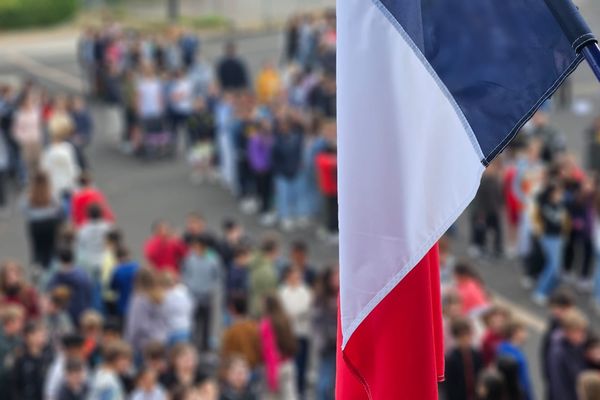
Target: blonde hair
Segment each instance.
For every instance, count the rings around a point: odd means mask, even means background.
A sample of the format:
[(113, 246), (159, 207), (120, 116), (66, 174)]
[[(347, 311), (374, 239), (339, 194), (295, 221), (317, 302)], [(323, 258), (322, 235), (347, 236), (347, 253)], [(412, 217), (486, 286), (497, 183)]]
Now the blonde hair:
[(577, 309), (573, 309), (568, 311), (561, 319), (561, 325), (563, 330), (568, 332), (574, 330), (586, 330), (589, 325), (588, 321), (583, 313)]
[(600, 399), (600, 373), (596, 371), (586, 371), (581, 374), (578, 379), (577, 386), (578, 397), (582, 400), (593, 400)]
[(49, 132), (51, 137), (53, 141), (63, 141), (69, 138), (73, 132), (74, 128), (72, 120), (66, 115), (62, 114), (58, 114), (51, 117), (48, 123)]
[(14, 304), (6, 306), (0, 313), (0, 318), (3, 324), (6, 324), (25, 317), (25, 311), (23, 307), (19, 305)]
[(102, 329), (103, 325), (103, 318), (101, 314), (94, 310), (88, 310), (83, 313), (80, 319), (80, 324), (83, 330), (94, 329), (98, 329), (96, 330)]

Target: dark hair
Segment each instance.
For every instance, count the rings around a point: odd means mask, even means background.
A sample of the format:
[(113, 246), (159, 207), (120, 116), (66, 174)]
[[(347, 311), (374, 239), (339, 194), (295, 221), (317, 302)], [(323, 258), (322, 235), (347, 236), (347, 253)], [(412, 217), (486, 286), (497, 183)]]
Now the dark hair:
[(506, 396), (506, 389), (504, 380), (502, 375), (496, 370), (492, 369), (487, 370), (483, 371), (479, 378), (478, 386), (483, 388), (485, 393), (479, 400), (508, 400)]
[(492, 306), (488, 309), (482, 314), (482, 321), (483, 321), (485, 325), (489, 325), (492, 318), (497, 315), (503, 315), (507, 317), (510, 315), (510, 311), (505, 308), (504, 307), (495, 305), (496, 306)]
[(43, 329), (44, 325), (41, 321), (37, 320), (33, 320), (35, 321), (28, 321), (25, 326), (23, 332), (24, 336), (26, 337), (30, 335)]
[(228, 303), (230, 308), (237, 314), (240, 315), (246, 315), (248, 311), (248, 302), (246, 296), (239, 294), (234, 294), (230, 296)]
[(122, 325), (119, 320), (113, 317), (112, 317), (103, 322), (103, 332), (106, 333), (115, 333), (119, 335), (121, 334), (122, 330)]
[(117, 228), (111, 228), (107, 233), (105, 237), (105, 240), (110, 243), (118, 246), (122, 242), (123, 238), (122, 231)]
[(277, 250), (279, 245), (278, 246), (278, 241), (275, 235), (269, 234), (263, 238), (263, 239), (260, 246), (260, 250), (264, 253), (270, 253)]
[(294, 334), (292, 330), (291, 323), (288, 317), (285, 313), (278, 297), (274, 295), (267, 295), (264, 300), (265, 304), (265, 317), (270, 319), (276, 338), (277, 347), (284, 358), (289, 358), (294, 357), (297, 351), (297, 342)]
[(79, 348), (84, 345), (84, 340), (82, 336), (79, 334), (66, 334), (61, 338), (61, 342), (62, 346), (66, 349), (70, 349)]
[(586, 352), (592, 348), (600, 346), (600, 339), (598, 336), (592, 335), (585, 341), (584, 348)]
[(84, 371), (85, 365), (84, 361), (78, 358), (68, 358), (66, 361), (65, 366), (65, 370), (67, 374), (72, 373), (76, 373)]
[(49, 206), (52, 202), (51, 188), (51, 184), (48, 175), (44, 172), (40, 171), (36, 171), (31, 182), (29, 197), (30, 206), (35, 207), (45, 207)]
[(87, 215), (89, 219), (94, 221), (102, 219), (103, 215), (103, 211), (101, 206), (97, 203), (91, 203), (87, 208)]
[(504, 379), (506, 391), (506, 398), (513, 400), (524, 400), (519, 381), (519, 366), (516, 360), (510, 356), (500, 356), (497, 360), (497, 369)]
[(331, 284), (331, 277), (336, 273), (338, 273), (338, 265), (332, 265), (326, 267), (325, 271), (321, 275), (317, 283), (318, 290), (321, 300), (325, 300), (328, 298), (337, 297), (339, 293), (339, 288), (333, 287)]
[(292, 243), (291, 247), (293, 251), (298, 252), (306, 253), (308, 250), (308, 246), (305, 241), (299, 240), (297, 240)]
[(63, 264), (72, 264), (74, 260), (74, 255), (72, 249), (68, 247), (63, 247), (59, 249), (58, 248), (57, 254), (58, 260)]
[(228, 218), (223, 221), (222, 226), (223, 231), (227, 233), (234, 229), (238, 227), (240, 225), (233, 219)]
[(484, 283), (480, 276), (476, 271), (471, 265), (464, 262), (456, 264), (454, 271), (454, 275), (470, 278), (478, 282), (483, 286)]
[(464, 318), (457, 318), (451, 322), (450, 330), (453, 338), (459, 338), (465, 335), (472, 333), (473, 329), (471, 323), (468, 319)]
[(85, 171), (81, 173), (78, 180), (80, 186), (85, 187), (91, 185), (93, 181), (90, 173), (86, 171)]
[(143, 349), (143, 358), (146, 363), (151, 360), (166, 360), (167, 356), (167, 349), (163, 343), (156, 341), (150, 341)]
[(111, 364), (120, 359), (126, 357), (131, 357), (132, 353), (131, 347), (127, 343), (120, 340), (113, 343), (108, 344), (103, 350), (103, 361), (109, 364)]
[(236, 258), (247, 255), (251, 252), (251, 250), (249, 246), (245, 244), (240, 244), (234, 248), (234, 258)]
[(190, 235), (188, 238), (187, 242), (188, 246), (199, 245), (203, 247), (207, 247), (209, 242), (209, 240), (207, 236), (202, 234), (197, 234), (199, 235)]
[(502, 331), (503, 335), (505, 339), (510, 341), (513, 338), (516, 333), (527, 328), (525, 326), (522, 322), (513, 320), (513, 321), (508, 322), (504, 327)]
[(556, 307), (567, 308), (571, 307), (575, 304), (575, 300), (573, 294), (569, 290), (561, 289), (554, 292), (550, 297), (548, 303), (549, 307)]
[(121, 261), (122, 260), (129, 258), (130, 254), (130, 253), (127, 247), (123, 245), (120, 245), (116, 250), (115, 254), (117, 259)]

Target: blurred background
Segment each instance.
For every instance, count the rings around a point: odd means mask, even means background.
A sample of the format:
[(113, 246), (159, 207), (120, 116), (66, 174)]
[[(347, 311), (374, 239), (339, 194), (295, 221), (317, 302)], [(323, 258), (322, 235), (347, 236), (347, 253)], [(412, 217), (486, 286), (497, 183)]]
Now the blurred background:
[[(332, 399), (337, 307), (337, 215), (335, 98), (335, 0), (0, 0), (0, 397), (4, 399), (131, 398), (140, 399)], [(439, 388), (444, 399), (600, 399), (593, 390), (600, 385), (600, 343), (594, 332), (600, 328), (600, 235), (599, 230), (600, 90), (589, 68), (583, 63), (487, 173), (476, 200), (441, 242), (448, 381)], [(549, 222), (540, 211), (556, 187), (559, 214), (565, 216), (555, 247), (542, 245)], [(576, 2), (593, 29), (600, 33), (600, 2), (581, 0)]]

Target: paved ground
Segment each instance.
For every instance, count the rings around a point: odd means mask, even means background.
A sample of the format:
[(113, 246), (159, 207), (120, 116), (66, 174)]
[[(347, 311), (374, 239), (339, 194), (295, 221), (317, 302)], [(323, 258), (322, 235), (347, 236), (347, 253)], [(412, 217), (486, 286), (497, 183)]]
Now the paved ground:
[[(252, 234), (263, 232), (254, 218), (242, 217), (230, 195), (218, 186), (194, 186), (189, 183), (187, 169), (183, 161), (173, 162), (146, 163), (124, 156), (117, 151), (110, 132), (106, 132), (104, 112), (101, 107), (94, 107), (94, 113), (97, 126), (97, 136), (89, 154), (97, 181), (107, 194), (116, 212), (120, 224), (125, 231), (130, 246), (138, 252), (153, 220), (160, 217), (181, 225), (187, 211), (201, 210), (215, 228), (224, 217), (232, 215), (244, 222)], [(52, 90), (76, 91), (81, 89), (80, 72), (75, 62), (73, 37), (60, 37), (47, 41), (5, 41), (0, 48), (0, 81), (17, 81), (28, 75), (33, 75)], [(485, 279), (493, 291), (508, 299), (512, 309), (528, 322), (532, 334), (526, 350), (530, 357), (536, 386), (540, 389), (538, 355), (540, 332), (543, 328), (544, 312), (529, 301), (529, 294), (518, 285), (518, 267), (513, 264), (476, 260)], [(590, 112), (580, 115), (570, 110), (556, 113), (552, 119), (568, 136), (569, 145), (579, 154), (583, 152), (585, 144), (581, 133), (589, 124), (594, 113), (600, 112), (600, 91), (586, 65), (582, 65), (573, 77), (573, 88), (578, 103), (583, 102), (591, 107)], [(17, 209), (8, 220), (0, 220), (0, 259), (10, 257), (27, 260), (27, 250), (23, 221)], [(276, 32), (238, 39), (240, 49), (254, 71), (265, 59), (275, 59), (280, 55), (281, 37)], [(302, 237), (312, 243), (314, 260), (322, 264), (337, 259), (337, 249), (317, 241), (313, 232), (298, 232), (287, 239)], [(600, 31), (600, 3), (593, 0), (579, 0), (579, 5), (593, 27)], [(203, 45), (206, 59), (213, 60), (220, 54), (221, 40), (212, 40)], [(464, 218), (459, 224), (459, 252), (463, 251), (467, 234)]]
[[(284, 21), (291, 14), (300, 11), (304, 12), (322, 9), (335, 6), (335, 0), (180, 0), (180, 8), (182, 16), (190, 17), (207, 16), (205, 15), (221, 16), (233, 21), (236, 26), (254, 26)], [(164, 19), (166, 14), (166, 0), (128, 0), (121, 3), (120, 10), (139, 18), (153, 20)], [(100, 5), (107, 2), (100, 0), (87, 0), (90, 5)]]

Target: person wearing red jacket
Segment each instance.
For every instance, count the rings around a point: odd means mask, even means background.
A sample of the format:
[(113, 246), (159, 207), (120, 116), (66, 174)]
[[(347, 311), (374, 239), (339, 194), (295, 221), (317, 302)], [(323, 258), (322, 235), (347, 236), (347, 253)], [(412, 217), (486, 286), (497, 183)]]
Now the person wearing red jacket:
[(173, 233), (171, 228), (166, 221), (157, 221), (153, 227), (153, 234), (146, 242), (144, 249), (144, 255), (150, 266), (160, 271), (169, 270), (179, 274), (180, 264), (186, 252), (186, 245)]
[(80, 175), (79, 182), (80, 187), (72, 197), (71, 204), (71, 215), (74, 225), (78, 228), (82, 226), (87, 220), (87, 209), (92, 204), (98, 204), (102, 210), (102, 214), (105, 220), (112, 223), (115, 223), (115, 217), (111, 208), (102, 192), (97, 188), (93, 186), (93, 182), (91, 176), (85, 172)]
[(329, 234), (333, 235), (337, 235), (338, 231), (338, 204), (337, 181), (337, 156), (335, 149), (332, 147), (317, 155), (316, 160), (316, 166), (318, 179), (321, 191), (326, 201), (326, 207), (327, 221), (326, 226)]

